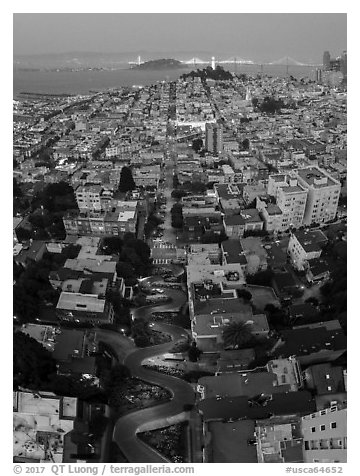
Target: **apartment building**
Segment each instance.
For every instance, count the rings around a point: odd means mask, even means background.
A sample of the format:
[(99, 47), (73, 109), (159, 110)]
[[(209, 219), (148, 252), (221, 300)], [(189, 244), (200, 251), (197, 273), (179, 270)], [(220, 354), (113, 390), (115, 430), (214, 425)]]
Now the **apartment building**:
[(158, 188), (161, 174), (160, 165), (152, 165), (150, 166), (141, 166), (143, 167), (133, 169), (133, 178), (135, 183), (137, 187), (153, 187)]
[(13, 447), (13, 451), (14, 461), (20, 463), (62, 463), (64, 460), (65, 446), (67, 439), (67, 435), (73, 430), (78, 410), (78, 399), (73, 397), (61, 396), (57, 396), (50, 392), (41, 392), (17, 391), (13, 393), (13, 420), (14, 418), (13, 433), (14, 438)]
[(307, 195), (306, 206), (303, 221), (304, 225), (310, 225), (313, 223), (323, 223), (334, 219), (336, 216), (341, 187), (341, 183), (325, 171), (317, 167), (306, 167), (308, 168), (299, 169), (296, 175), (300, 186), (307, 191)]
[(295, 268), (299, 270), (307, 269), (309, 260), (315, 259), (320, 257), (322, 252), (322, 246), (327, 242), (327, 238), (321, 230), (316, 230), (314, 231), (308, 231), (298, 232), (291, 234), (288, 247), (288, 253)]
[(283, 213), (279, 206), (273, 203), (272, 202), (273, 198), (268, 196), (261, 196), (256, 198), (256, 208), (259, 212), (260, 216), (264, 222), (264, 229), (268, 232), (280, 232), (285, 231), (287, 227), (286, 223), (287, 222), (283, 223)]
[(340, 408), (336, 405), (329, 408), (302, 417), (301, 425), (304, 440), (303, 445), (304, 461), (308, 463), (347, 463), (347, 408)]
[(276, 197), (278, 188), (282, 187), (286, 187), (288, 185), (286, 177), (287, 177), (286, 174), (276, 174), (274, 175), (270, 175), (268, 179), (267, 190), (267, 194), (271, 196)]
[(106, 323), (112, 323), (114, 319), (114, 311), (112, 305), (103, 298), (101, 298), (96, 294), (75, 293), (63, 291), (60, 295), (56, 308), (56, 314), (60, 321), (76, 322), (78, 323), (83, 322), (95, 324)]
[(80, 185), (76, 188), (75, 193), (77, 203), (80, 211), (89, 210), (101, 210), (101, 196), (103, 188), (101, 185), (93, 185), (88, 184), (84, 185)]
[(105, 211), (69, 212), (63, 218), (64, 226), (67, 234), (72, 235), (112, 236), (122, 236), (126, 233), (136, 233), (137, 227), (137, 221), (138, 211), (129, 209), (125, 210), (120, 207), (116, 207), (111, 210)]
[(286, 185), (282, 185), (276, 188), (276, 202), (282, 213), (282, 226), (286, 229), (291, 227), (298, 228), (303, 224), (303, 222), (305, 211), (307, 195), (307, 190), (300, 186), (296, 178), (286, 176)]

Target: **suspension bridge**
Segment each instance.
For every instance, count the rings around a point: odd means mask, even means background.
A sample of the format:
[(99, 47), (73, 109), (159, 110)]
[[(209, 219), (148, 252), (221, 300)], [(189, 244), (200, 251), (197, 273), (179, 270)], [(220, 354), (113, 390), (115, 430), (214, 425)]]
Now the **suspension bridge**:
[[(288, 56), (283, 57), (279, 59), (267, 62), (265, 61), (261, 62), (234, 56), (225, 60), (219, 58), (215, 59), (215, 64), (220, 65), (251, 65), (263, 67), (264, 66), (283, 66), (288, 68), (292, 66), (313, 67), (319, 67), (323, 64), (310, 63), (306, 63), (298, 61)], [(212, 65), (212, 59), (204, 60), (198, 57), (194, 57), (188, 60), (181, 60), (179, 61), (185, 65), (193, 66), (202, 65)], [(139, 55), (136, 61), (129, 62), (129, 65), (140, 65), (144, 63)]]

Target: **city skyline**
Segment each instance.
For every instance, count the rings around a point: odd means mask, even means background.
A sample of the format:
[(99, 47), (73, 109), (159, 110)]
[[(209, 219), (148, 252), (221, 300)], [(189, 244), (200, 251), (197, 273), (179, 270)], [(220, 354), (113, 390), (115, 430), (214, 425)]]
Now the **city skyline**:
[(208, 52), (215, 55), (240, 55), (244, 58), (256, 61), (270, 61), (287, 56), (302, 62), (318, 62), (325, 50), (332, 51), (335, 56), (347, 49), (346, 38), (346, 14), (319, 13), (249, 13), (221, 14), (200, 13), (156, 14), (140, 13), (130, 14), (58, 13), (24, 14), (13, 15), (13, 55), (37, 55), (48, 54), (53, 55), (74, 52), (85, 53), (92, 52), (100, 54), (121, 54), (141, 52), (155, 53)]

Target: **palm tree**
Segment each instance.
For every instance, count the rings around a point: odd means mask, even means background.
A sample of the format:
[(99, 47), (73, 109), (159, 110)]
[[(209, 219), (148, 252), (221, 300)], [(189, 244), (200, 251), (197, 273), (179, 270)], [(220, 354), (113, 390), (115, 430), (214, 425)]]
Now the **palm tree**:
[(252, 339), (252, 335), (248, 324), (241, 322), (232, 322), (228, 324), (223, 328), (222, 335), (224, 343), (224, 348), (229, 347), (235, 349), (244, 348)]

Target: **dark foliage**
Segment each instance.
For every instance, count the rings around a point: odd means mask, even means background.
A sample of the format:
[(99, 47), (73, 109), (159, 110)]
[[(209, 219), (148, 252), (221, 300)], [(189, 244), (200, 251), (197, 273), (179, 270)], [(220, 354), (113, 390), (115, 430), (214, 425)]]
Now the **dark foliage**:
[(130, 191), (134, 190), (136, 187), (132, 174), (132, 172), (130, 168), (126, 166), (124, 166), (121, 171), (119, 187), (119, 191), (124, 193)]
[(284, 104), (282, 100), (278, 100), (272, 97), (266, 96), (260, 105), (258, 106), (261, 112), (269, 114), (274, 114), (280, 111), (281, 108), (284, 108)]
[(252, 294), (248, 291), (244, 289), (239, 289), (241, 290), (237, 290), (238, 299), (239, 298), (241, 298), (248, 302), (252, 300)]
[(106, 237), (102, 240), (101, 247), (101, 253), (108, 255), (119, 255), (122, 249), (123, 244), (123, 240), (119, 237)]
[(250, 144), (250, 143), (249, 139), (245, 138), (242, 142), (242, 148), (245, 150), (249, 150)]
[(193, 341), (188, 350), (188, 356), (190, 361), (193, 362), (197, 362), (202, 352), (197, 346), (195, 342), (194, 343)]
[(44, 389), (49, 383), (53, 375), (56, 371), (56, 362), (52, 357), (50, 352), (46, 350), (43, 346), (34, 339), (21, 332), (14, 332), (13, 339), (13, 381), (14, 389), (17, 389), (19, 386), (34, 389)]
[(233, 77), (231, 72), (225, 70), (221, 66), (217, 65), (215, 70), (209, 66), (202, 70), (197, 69), (196, 71), (191, 71), (190, 73), (184, 74), (180, 77), (183, 79), (191, 78), (200, 77), (202, 81), (206, 81), (208, 79), (218, 80), (225, 81), (232, 81)]
[(227, 348), (239, 349), (247, 347), (252, 340), (252, 335), (250, 330), (248, 326), (241, 322), (232, 322), (224, 327), (223, 330), (222, 335), (224, 343), (224, 347)]
[(191, 383), (194, 383), (198, 381), (201, 377), (212, 376), (215, 374), (210, 372), (204, 371), (200, 371), (195, 370), (197, 371), (192, 371), (188, 372), (183, 375), (183, 379)]
[(145, 347), (151, 345), (151, 330), (148, 322), (144, 319), (139, 319), (133, 320), (131, 330), (131, 334), (134, 339), (135, 344), (139, 347)]
[(42, 207), (52, 213), (57, 212), (62, 212), (71, 209), (78, 209), (77, 204), (72, 186), (67, 183), (62, 181), (62, 182), (50, 184), (46, 186), (43, 190), (37, 193), (31, 203), (32, 210), (38, 209)]
[(181, 229), (183, 227), (183, 223), (182, 206), (180, 203), (175, 203), (172, 208), (171, 211), (171, 219), (172, 227)]
[(195, 138), (192, 142), (192, 147), (195, 152), (199, 152), (203, 147), (203, 140), (200, 138), (196, 139)]
[(253, 275), (249, 275), (247, 278), (247, 283), (249, 284), (263, 286), (271, 286), (272, 279), (274, 275), (274, 274), (269, 268), (268, 270), (260, 271), (256, 273)]

